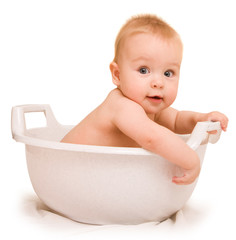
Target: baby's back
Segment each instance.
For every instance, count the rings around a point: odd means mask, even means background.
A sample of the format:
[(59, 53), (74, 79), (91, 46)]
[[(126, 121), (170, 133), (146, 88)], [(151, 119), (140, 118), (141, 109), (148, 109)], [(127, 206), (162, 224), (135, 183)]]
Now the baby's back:
[(104, 102), (100, 105), (93, 111), (87, 116), (76, 126), (61, 140), (62, 142), (78, 144), (93, 145), (107, 146), (128, 147), (140, 147), (135, 141), (128, 137), (119, 130), (115, 125), (113, 121), (114, 114), (116, 110), (116, 104), (119, 100), (119, 99), (123, 97), (119, 90), (113, 89), (108, 95)]

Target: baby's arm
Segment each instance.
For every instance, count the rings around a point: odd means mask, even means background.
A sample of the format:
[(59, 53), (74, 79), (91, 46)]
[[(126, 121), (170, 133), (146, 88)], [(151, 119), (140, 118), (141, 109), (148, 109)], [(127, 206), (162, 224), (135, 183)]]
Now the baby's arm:
[[(179, 134), (187, 134), (192, 133), (193, 129), (195, 126), (197, 122), (206, 121), (220, 121), (222, 130), (226, 131), (228, 123), (228, 118), (223, 114), (219, 112), (202, 113), (187, 111), (178, 111), (172, 108), (167, 108), (158, 115), (157, 116), (155, 120), (158, 123), (166, 127), (172, 131)], [(192, 168), (194, 169), (184, 169), (184, 176), (182, 177), (174, 177), (173, 180), (176, 184), (185, 184), (186, 179), (190, 175), (194, 176), (194, 173), (191, 171), (196, 171), (197, 167), (196, 169)], [(216, 131), (211, 131), (212, 134), (216, 133)]]
[(140, 146), (161, 156), (184, 169), (184, 176), (179, 178), (174, 178), (173, 181), (178, 184), (190, 184), (196, 179), (199, 174), (200, 170), (200, 162), (197, 154), (178, 136), (168, 129), (156, 123), (148, 118), (145, 112), (141, 106), (129, 100), (122, 98), (121, 102), (116, 102), (116, 108), (114, 112), (113, 122), (123, 133), (131, 138), (137, 142)]
[(191, 133), (197, 122), (208, 121), (220, 121), (222, 130), (226, 131), (228, 123), (228, 118), (223, 114), (219, 112), (201, 113), (189, 111), (178, 111), (172, 108), (168, 108), (163, 111), (162, 112), (156, 119), (156, 122), (168, 128), (174, 132), (180, 134), (187, 134)]

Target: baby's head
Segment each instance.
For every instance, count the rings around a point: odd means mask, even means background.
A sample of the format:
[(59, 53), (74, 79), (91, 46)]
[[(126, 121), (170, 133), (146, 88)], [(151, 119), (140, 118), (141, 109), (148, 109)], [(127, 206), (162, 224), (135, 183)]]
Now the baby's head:
[(114, 62), (118, 63), (120, 55), (122, 52), (124, 43), (127, 38), (136, 34), (142, 33), (146, 33), (153, 34), (163, 39), (164, 40), (175, 40), (180, 42), (182, 48), (182, 43), (179, 35), (171, 26), (161, 19), (155, 15), (148, 14), (144, 14), (142, 15), (138, 15), (131, 18), (126, 22), (120, 30), (116, 38), (115, 45), (115, 51)]
[(132, 18), (122, 27), (117, 37), (115, 45), (115, 56), (113, 61), (110, 65), (110, 69), (112, 74), (112, 81), (123, 94), (123, 95), (141, 105), (146, 112), (150, 114), (159, 112), (172, 104), (176, 97), (177, 93), (179, 79), (180, 67), (182, 59), (182, 43), (177, 32), (166, 23), (157, 17), (152, 15), (142, 15)]

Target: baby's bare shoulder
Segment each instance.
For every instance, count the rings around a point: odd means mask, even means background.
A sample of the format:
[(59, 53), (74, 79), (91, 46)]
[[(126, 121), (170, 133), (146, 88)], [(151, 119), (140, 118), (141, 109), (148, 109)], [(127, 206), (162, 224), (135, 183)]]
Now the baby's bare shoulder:
[(128, 100), (128, 98), (126, 98), (118, 88), (114, 89), (108, 94), (106, 101), (112, 104), (119, 103), (119, 104), (123, 102), (124, 101)]
[(149, 119), (141, 105), (123, 95), (123, 93), (118, 89), (114, 89), (109, 95), (107, 99), (109, 107), (106, 107), (107, 111), (109, 111), (109, 115), (112, 123), (119, 128), (122, 126), (126, 126), (126, 127), (134, 124), (134, 122), (137, 122), (137, 119), (143, 122), (145, 122), (145, 120)]
[(144, 111), (140, 105), (123, 95), (123, 93), (118, 89), (114, 89), (109, 93), (107, 98), (105, 102), (116, 112), (119, 111), (131, 110), (129, 109), (136, 110), (141, 109)]

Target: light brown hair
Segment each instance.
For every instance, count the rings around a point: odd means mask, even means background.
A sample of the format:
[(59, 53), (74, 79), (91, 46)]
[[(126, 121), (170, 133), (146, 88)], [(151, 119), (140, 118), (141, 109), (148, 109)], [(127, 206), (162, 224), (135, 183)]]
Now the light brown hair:
[(119, 57), (120, 51), (122, 44), (126, 38), (132, 35), (140, 33), (149, 33), (158, 35), (164, 38), (165, 39), (169, 39), (177, 37), (180, 41), (180, 38), (177, 32), (168, 24), (160, 18), (155, 15), (147, 14), (141, 14), (143, 15), (139, 15), (131, 17), (123, 26), (120, 30), (116, 38), (115, 45), (115, 54), (114, 59), (113, 61), (117, 63)]

